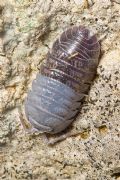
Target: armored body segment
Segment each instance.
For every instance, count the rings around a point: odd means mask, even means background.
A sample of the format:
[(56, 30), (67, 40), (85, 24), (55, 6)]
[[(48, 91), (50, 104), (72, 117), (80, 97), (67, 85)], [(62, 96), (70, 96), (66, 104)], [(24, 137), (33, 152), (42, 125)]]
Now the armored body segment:
[(86, 93), (89, 91), (90, 84), (93, 80), (95, 76), (97, 67), (98, 65), (98, 60), (100, 52), (100, 46), (95, 35), (92, 34), (89, 30), (84, 27), (80, 26), (78, 27), (74, 26), (74, 27), (67, 30), (67, 31), (63, 32), (59, 39), (58, 39), (54, 42), (53, 47), (48, 54), (46, 61), (42, 64), (41, 69), (41, 74), (50, 77), (59, 81), (65, 84), (73, 89), (79, 93), (83, 92)]
[(68, 127), (75, 118), (79, 111), (81, 106), (81, 102), (83, 99), (85, 94), (87, 94), (90, 88), (90, 85), (93, 80), (95, 76), (98, 64), (98, 60), (100, 52), (100, 46), (95, 35), (92, 34), (89, 30), (82, 26), (75, 26), (62, 33), (59, 39), (55, 41), (52, 48), (48, 53), (46, 61), (42, 64), (40, 72), (37, 76), (32, 85), (32, 90), (28, 94), (25, 104), (25, 110), (27, 118), (34, 128), (40, 131), (49, 133), (54, 134), (62, 131)]
[[(31, 124), (37, 129), (41, 131), (46, 132), (46, 129), (40, 128), (44, 126), (50, 128), (50, 133), (57, 133), (62, 131), (63, 130), (73, 121), (74, 117), (78, 111), (81, 103), (81, 99), (85, 96), (81, 94), (81, 97), (72, 89), (61, 83), (60, 82), (48, 77), (43, 76), (39, 74), (36, 79), (33, 83), (32, 90), (28, 94), (25, 105), (25, 109), (26, 115)], [(38, 127), (37, 123), (41, 125)], [(79, 98), (79, 99), (76, 98), (80, 97)]]

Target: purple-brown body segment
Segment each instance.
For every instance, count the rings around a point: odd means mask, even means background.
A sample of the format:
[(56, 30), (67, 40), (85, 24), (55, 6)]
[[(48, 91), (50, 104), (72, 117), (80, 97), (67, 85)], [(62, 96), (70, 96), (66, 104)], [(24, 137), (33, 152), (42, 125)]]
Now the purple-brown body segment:
[(80, 93), (84, 91), (85, 92), (87, 92), (91, 83), (95, 76), (97, 67), (98, 65), (98, 60), (100, 52), (100, 46), (95, 35), (91, 35), (91, 33), (89, 30), (82, 26), (76, 27), (76, 26), (72, 28), (71, 28), (64, 32), (62, 34), (59, 39), (58, 39), (54, 42), (53, 47), (49, 53), (48, 54), (47, 59), (43, 65), (42, 63), (41, 70), (41, 74), (50, 77), (59, 81), (63, 83)]
[(33, 126), (35, 128), (39, 131), (50, 133), (52, 134), (60, 132), (70, 125), (79, 111), (80, 110), (81, 102), (85, 94), (89, 92), (90, 85), (93, 80), (95, 76), (98, 64), (98, 60), (100, 52), (100, 46), (95, 35), (91, 34), (89, 30), (82, 26), (75, 26), (62, 33), (59, 39), (55, 41), (52, 48), (48, 53), (46, 61), (42, 64), (40, 72), (37, 76), (36, 80), (33, 80), (32, 91), (28, 93), (28, 96), (25, 103), (25, 109), (26, 115), (28, 119)]

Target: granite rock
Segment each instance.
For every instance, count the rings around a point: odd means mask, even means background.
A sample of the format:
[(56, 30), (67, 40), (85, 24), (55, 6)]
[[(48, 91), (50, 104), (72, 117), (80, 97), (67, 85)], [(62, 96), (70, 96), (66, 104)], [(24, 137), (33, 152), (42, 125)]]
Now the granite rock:
[[(120, 6), (119, 2), (110, 0), (80, 0), (45, 0), (12, 0), (6, 1), (0, 1), (0, 168), (0, 179), (11, 180), (18, 179), (22, 180), (26, 179), (43, 180), (51, 179), (94, 180), (112, 180), (120, 178), (120, 162), (119, 158), (120, 154), (120, 15)], [(45, 60), (47, 52), (51, 47), (55, 39), (67, 28), (73, 25), (82, 25), (86, 26), (96, 33), (101, 42), (101, 52), (100, 63), (98, 67), (96, 78), (91, 86), (89, 94), (86, 98), (77, 120), (73, 124), (71, 128), (65, 131), (78, 132), (78, 135), (69, 138), (50, 147), (45, 143), (44, 136), (40, 134), (34, 135), (30, 135), (25, 133), (19, 119), (18, 107), (23, 105), (24, 100), (28, 91), (31, 87), (32, 80), (35, 79), (36, 75), (39, 70), (41, 62)], [(55, 138), (54, 136), (49, 138)]]

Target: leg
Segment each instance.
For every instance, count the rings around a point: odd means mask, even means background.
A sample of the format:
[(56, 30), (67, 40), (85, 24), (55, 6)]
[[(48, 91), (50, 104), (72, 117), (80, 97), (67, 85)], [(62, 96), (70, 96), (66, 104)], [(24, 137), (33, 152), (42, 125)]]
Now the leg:
[(44, 139), (45, 137), (45, 142), (49, 145), (53, 145), (57, 143), (58, 142), (62, 141), (69, 137), (74, 136), (75, 136), (81, 133), (82, 132), (74, 132), (72, 133), (68, 132), (68, 133), (61, 135), (58, 137), (50, 140), (47, 136), (47, 135), (46, 133)]
[(23, 115), (21, 107), (18, 107), (18, 110), (20, 121), (26, 133), (31, 133), (29, 134), (34, 133), (39, 131), (36, 129), (37, 128), (32, 127), (30, 123), (29, 123), (24, 119), (24, 115)]

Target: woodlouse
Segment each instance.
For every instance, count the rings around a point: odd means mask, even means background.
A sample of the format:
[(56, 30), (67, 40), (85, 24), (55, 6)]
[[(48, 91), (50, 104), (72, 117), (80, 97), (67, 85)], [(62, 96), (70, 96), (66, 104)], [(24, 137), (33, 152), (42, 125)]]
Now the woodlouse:
[(100, 46), (96, 36), (91, 33), (88, 29), (82, 26), (75, 26), (70, 28), (62, 33), (60, 37), (54, 43), (52, 49), (48, 53), (46, 61), (41, 66), (40, 72), (37, 76), (32, 85), (32, 90), (28, 94), (27, 98), (25, 102), (25, 110), (26, 116), (28, 120), (36, 130), (48, 133), (53, 134), (61, 132), (70, 125), (75, 118), (80, 109), (82, 99), (84, 98), (85, 94), (87, 94), (89, 90), (91, 82), (92, 82), (95, 76), (98, 64), (98, 60), (100, 52)]

